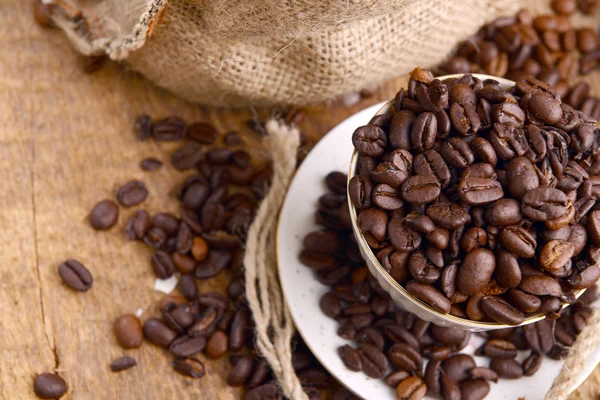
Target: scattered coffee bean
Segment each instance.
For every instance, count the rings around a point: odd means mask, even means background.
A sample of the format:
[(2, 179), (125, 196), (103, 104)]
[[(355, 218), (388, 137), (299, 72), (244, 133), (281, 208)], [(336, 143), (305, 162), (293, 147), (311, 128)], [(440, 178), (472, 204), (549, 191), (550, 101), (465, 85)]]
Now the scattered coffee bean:
[(138, 180), (132, 180), (121, 186), (117, 192), (117, 199), (122, 206), (126, 207), (130, 207), (139, 204), (145, 200), (148, 196), (148, 192), (146, 188), (144, 183)]
[(107, 230), (114, 226), (117, 222), (119, 214), (119, 209), (115, 202), (111, 200), (102, 200), (94, 206), (92, 210), (89, 215), (89, 220), (92, 227), (97, 230)]
[(142, 170), (149, 171), (153, 171), (159, 169), (163, 164), (161, 161), (155, 158), (151, 157), (143, 159), (140, 163), (140, 166)]
[(115, 360), (110, 364), (110, 368), (112, 372), (120, 372), (131, 368), (137, 365), (137, 364), (136, 360), (128, 356), (124, 356)]
[(183, 375), (193, 378), (202, 378), (205, 374), (205, 369), (204, 365), (201, 361), (196, 358), (190, 357), (185, 358), (178, 358), (173, 361), (172, 365), (174, 370), (178, 372)]
[(93, 278), (91, 274), (84, 265), (77, 261), (72, 259), (70, 259), (60, 264), (58, 271), (59, 275), (64, 284), (77, 291), (86, 291), (91, 288), (93, 282)]
[(44, 399), (58, 399), (64, 395), (67, 391), (67, 385), (64, 379), (56, 374), (48, 373), (43, 373), (36, 376), (34, 380), (33, 388), (35, 393), (39, 398)]
[(122, 348), (127, 349), (136, 348), (142, 346), (144, 335), (140, 321), (134, 314), (125, 314), (116, 319), (114, 323), (114, 332), (118, 343)]

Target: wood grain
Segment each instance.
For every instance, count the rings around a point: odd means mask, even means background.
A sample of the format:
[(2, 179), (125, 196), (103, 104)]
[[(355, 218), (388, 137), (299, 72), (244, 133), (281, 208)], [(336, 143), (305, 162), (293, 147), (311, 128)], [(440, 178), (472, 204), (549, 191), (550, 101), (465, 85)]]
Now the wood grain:
[[(86, 215), (98, 200), (113, 197), (117, 186), (133, 178), (144, 180), (151, 194), (143, 206), (150, 211), (178, 210), (174, 198), (165, 195), (184, 176), (167, 165), (173, 146), (137, 141), (132, 128), (136, 116), (144, 112), (157, 117), (176, 114), (190, 121), (210, 121), (222, 132), (238, 130), (250, 144), (255, 160), (264, 161), (257, 134), (246, 127), (246, 122), (256, 114), (264, 118), (278, 110), (211, 110), (189, 104), (153, 86), (134, 73), (110, 63), (98, 73), (87, 75), (82, 72), (81, 61), (60, 32), (43, 30), (33, 23), (31, 1), (5, 0), (0, 5), (0, 106), (0, 176), (3, 192), (0, 196), (0, 311), (1, 353), (0, 398), (14, 400), (33, 398), (32, 380), (36, 373), (57, 370), (71, 386), (67, 399), (234, 399), (240, 397), (240, 391), (226, 387), (223, 377), (228, 369), (227, 361), (207, 362), (207, 376), (198, 382), (172, 373), (165, 351), (148, 344), (137, 350), (122, 351), (112, 335), (112, 320), (120, 314), (144, 310), (143, 319), (157, 314), (156, 304), (162, 295), (152, 290), (153, 278), (149, 268), (150, 253), (141, 244), (126, 242), (120, 232), (135, 208), (121, 211), (119, 225), (107, 233), (95, 233), (86, 222)], [(311, 144), (344, 118), (369, 105), (392, 96), (405, 81), (400, 79), (381, 87), (374, 96), (350, 107), (339, 104), (309, 108), (300, 126)], [(56, 266), (66, 258), (76, 258), (85, 264), (95, 276), (94, 288), (85, 293), (76, 293), (61, 285)], [(113, 359), (126, 354), (137, 358), (139, 366), (120, 374), (111, 373), (108, 366)], [(600, 393), (597, 370), (573, 399), (587, 399)], [(152, 173), (144, 172), (138, 167), (139, 160), (152, 155), (165, 161), (165, 167)], [(223, 290), (226, 276), (203, 285), (203, 289)]]

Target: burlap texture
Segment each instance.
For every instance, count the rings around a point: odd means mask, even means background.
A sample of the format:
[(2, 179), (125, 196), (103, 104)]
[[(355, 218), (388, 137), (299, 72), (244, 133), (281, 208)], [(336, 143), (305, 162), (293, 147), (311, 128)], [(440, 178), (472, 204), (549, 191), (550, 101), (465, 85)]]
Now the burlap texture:
[(475, 32), (479, 26), (497, 16), (514, 13), (520, 4), (518, 0), (346, 0), (257, 0), (249, 1), (215, 0), (55, 0), (59, 6), (54, 19), (65, 31), (78, 50), (85, 54), (108, 54), (113, 60), (121, 60), (156, 83), (191, 101), (212, 105), (227, 106), (290, 104), (303, 105), (322, 101), (381, 82), (392, 77), (404, 74), (416, 66), (429, 67), (435, 65), (450, 53), (457, 42)]

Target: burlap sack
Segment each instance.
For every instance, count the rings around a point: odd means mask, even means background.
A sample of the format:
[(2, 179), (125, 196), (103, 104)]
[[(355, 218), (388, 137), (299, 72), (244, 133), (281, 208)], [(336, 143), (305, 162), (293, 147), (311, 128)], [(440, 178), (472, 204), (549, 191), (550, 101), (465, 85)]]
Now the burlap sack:
[(54, 14), (55, 21), (67, 34), (77, 49), (84, 54), (106, 54), (113, 59), (122, 61), (156, 83), (191, 101), (212, 105), (231, 106), (315, 103), (382, 82), (389, 78), (407, 73), (416, 65), (427, 67), (435, 65), (448, 55), (458, 41), (475, 32), (479, 26), (497, 16), (514, 13), (519, 5), (517, 0), (218, 0), (53, 0), (59, 5)]

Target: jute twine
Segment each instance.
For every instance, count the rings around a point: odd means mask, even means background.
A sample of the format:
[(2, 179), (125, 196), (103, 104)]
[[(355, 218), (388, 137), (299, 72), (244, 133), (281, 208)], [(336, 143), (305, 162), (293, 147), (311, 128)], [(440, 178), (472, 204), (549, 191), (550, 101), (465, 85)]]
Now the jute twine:
[(273, 174), (271, 188), (259, 207), (256, 217), (248, 232), (244, 261), (247, 299), (255, 321), (256, 337), (256, 345), (261, 354), (269, 363), (278, 381), (285, 396), (292, 399), (308, 400), (292, 366), (292, 354), (291, 341), (294, 331), (294, 327), (288, 307), (283, 298), (277, 275), (276, 244), (277, 223), (280, 209), (296, 166), (296, 156), (299, 145), (299, 130), (271, 119), (266, 125), (267, 135), (263, 143), (273, 159)]
[[(279, 212), (296, 166), (296, 153), (299, 146), (299, 133), (297, 129), (271, 119), (266, 126), (267, 135), (263, 143), (273, 159), (273, 177), (270, 190), (262, 202), (248, 234), (246, 246), (247, 250), (244, 259), (247, 297), (256, 325), (257, 347), (264, 358), (269, 362), (285, 396), (291, 399), (307, 400), (308, 399), (292, 366), (292, 339), (294, 328), (290, 313), (283, 297), (277, 275), (276, 244), (277, 224)], [(563, 400), (567, 398), (583, 370), (586, 362), (598, 343), (600, 336), (600, 313), (595, 310), (565, 360), (561, 371), (547, 395), (545, 400)]]
[(546, 397), (546, 400), (563, 400), (568, 397), (583, 370), (588, 359), (598, 344), (600, 339), (600, 312), (596, 309), (588, 321), (587, 325), (580, 334), (565, 360), (561, 371), (556, 379)]

